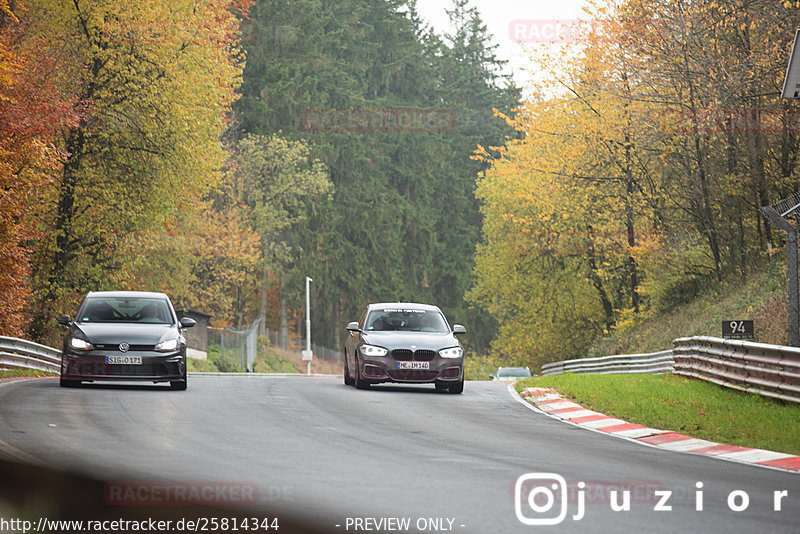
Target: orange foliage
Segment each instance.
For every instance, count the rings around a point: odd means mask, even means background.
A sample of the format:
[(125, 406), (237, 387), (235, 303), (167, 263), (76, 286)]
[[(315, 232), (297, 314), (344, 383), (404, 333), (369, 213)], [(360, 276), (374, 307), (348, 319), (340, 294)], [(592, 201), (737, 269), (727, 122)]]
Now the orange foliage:
[(73, 99), (59, 90), (60, 77), (64, 75), (55, 52), (40, 42), (24, 42), (26, 27), (23, 8), (18, 2), (16, 15), (4, 1), (0, 6), (0, 189), (2, 193), (0, 197), (0, 334), (20, 335), (24, 324), (23, 309), (30, 296), (27, 278), (30, 273), (30, 249), (24, 244), (38, 236), (34, 200), (42, 187), (52, 181), (52, 175), (63, 156), (52, 143), (55, 133), (62, 128), (76, 123), (78, 118)]

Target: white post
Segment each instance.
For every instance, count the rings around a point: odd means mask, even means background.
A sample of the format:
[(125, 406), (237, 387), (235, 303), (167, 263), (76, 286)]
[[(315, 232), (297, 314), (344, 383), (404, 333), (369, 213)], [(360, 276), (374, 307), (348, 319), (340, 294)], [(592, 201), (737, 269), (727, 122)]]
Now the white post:
[(310, 283), (312, 279), (306, 275), (306, 335), (307, 341), (306, 345), (307, 365), (307, 374), (311, 375), (311, 360), (312, 356), (311, 345), (311, 326), (310, 303)]

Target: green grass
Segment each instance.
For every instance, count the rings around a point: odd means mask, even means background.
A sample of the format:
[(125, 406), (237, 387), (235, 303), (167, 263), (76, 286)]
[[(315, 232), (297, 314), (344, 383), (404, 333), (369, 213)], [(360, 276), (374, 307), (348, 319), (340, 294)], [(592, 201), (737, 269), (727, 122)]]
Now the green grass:
[(245, 368), (241, 364), (242, 356), (240, 351), (230, 349), (226, 349), (224, 360), (222, 356), (220, 345), (209, 344), (207, 348), (207, 359), (203, 360), (188, 358), (188, 370), (191, 372), (244, 372)]
[(190, 358), (186, 361), (188, 361), (188, 372), (219, 372), (219, 369), (215, 363), (208, 360), (205, 360)]
[(753, 394), (744, 393), (705, 382), (672, 375), (629, 374), (597, 375), (564, 374), (529, 379), (516, 383), (518, 392), (524, 387), (552, 387), (562, 395), (585, 407), (617, 418), (655, 428), (679, 432), (693, 437), (726, 444), (764, 449), (800, 455), (800, 405), (786, 404)]
[[(209, 344), (207, 351), (207, 360), (188, 359), (190, 372), (245, 372), (245, 368), (241, 365), (242, 355), (240, 351), (230, 349), (226, 349), (224, 360), (222, 357), (220, 345)], [(259, 337), (258, 342), (257, 356), (253, 364), (254, 372), (273, 373), (299, 373), (298, 366), (276, 350), (272, 349), (267, 338)]]
[(37, 377), (58, 376), (58, 373), (54, 373), (50, 372), (35, 370), (23, 369), (14, 369), (12, 370), (0, 370), (0, 378), (17, 377)]
[(254, 368), (255, 372), (275, 373), (299, 373), (299, 371), (294, 363), (290, 362), (277, 352), (266, 347), (262, 347), (254, 363)]

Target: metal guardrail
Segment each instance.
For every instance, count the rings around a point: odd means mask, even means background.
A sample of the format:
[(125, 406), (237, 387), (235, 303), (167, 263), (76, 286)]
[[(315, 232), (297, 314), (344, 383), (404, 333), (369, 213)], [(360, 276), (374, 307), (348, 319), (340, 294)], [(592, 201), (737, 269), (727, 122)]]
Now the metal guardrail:
[(800, 348), (725, 339), (703, 336), (674, 339), (675, 374), (706, 380), (720, 385), (789, 402), (800, 403)]
[(673, 351), (667, 350), (654, 353), (610, 356), (569, 360), (542, 365), (542, 375), (555, 375), (565, 373), (585, 373), (602, 374), (625, 373), (665, 373), (673, 370)]
[(599, 374), (622, 373), (661, 373), (666, 372), (708, 381), (723, 386), (788, 402), (800, 403), (800, 348), (724, 339), (705, 336), (697, 336), (674, 339), (674, 349), (648, 354), (619, 355), (596, 358), (575, 359), (542, 365), (542, 375), (555, 375), (565, 373), (594, 373)]
[(59, 373), (61, 360), (61, 351), (44, 345), (17, 338), (0, 336), (0, 369), (29, 369)]

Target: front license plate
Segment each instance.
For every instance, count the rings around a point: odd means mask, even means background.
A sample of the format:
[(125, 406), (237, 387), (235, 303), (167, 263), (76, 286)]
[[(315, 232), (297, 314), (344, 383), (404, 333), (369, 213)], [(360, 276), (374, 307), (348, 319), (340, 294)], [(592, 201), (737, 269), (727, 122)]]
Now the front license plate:
[(405, 370), (428, 370), (429, 368), (430, 362), (424, 361), (426, 362), (420, 362), (412, 361), (408, 362), (405, 361), (401, 362), (397, 362), (397, 368)]
[(123, 365), (142, 365), (142, 356), (106, 356), (106, 364)]

